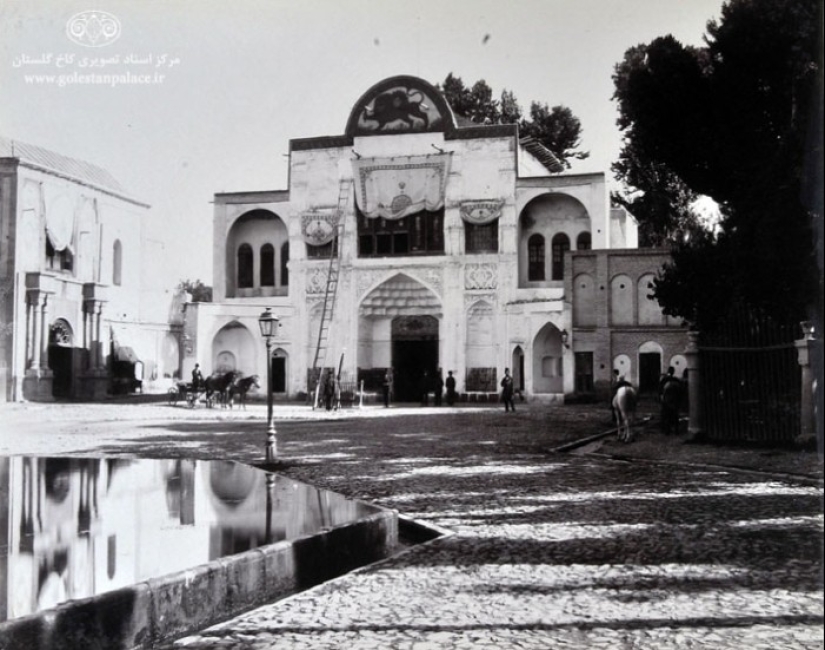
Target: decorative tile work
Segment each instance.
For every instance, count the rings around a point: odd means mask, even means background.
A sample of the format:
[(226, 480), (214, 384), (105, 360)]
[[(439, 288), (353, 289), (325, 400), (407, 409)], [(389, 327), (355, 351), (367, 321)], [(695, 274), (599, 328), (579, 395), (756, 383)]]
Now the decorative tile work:
[(474, 263), (465, 265), (465, 289), (495, 289), (498, 285), (498, 265), (494, 264)]
[(306, 277), (306, 283), (305, 290), (307, 295), (325, 294), (327, 279), (327, 270), (324, 268), (315, 268), (308, 271)]

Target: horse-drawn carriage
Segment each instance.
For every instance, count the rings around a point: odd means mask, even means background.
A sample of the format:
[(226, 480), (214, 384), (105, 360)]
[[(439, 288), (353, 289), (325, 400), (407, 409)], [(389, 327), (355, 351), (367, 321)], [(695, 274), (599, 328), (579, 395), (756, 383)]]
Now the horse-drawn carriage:
[(176, 386), (168, 390), (168, 401), (170, 405), (175, 405), (179, 402), (185, 402), (190, 408), (194, 408), (199, 402), (203, 402), (208, 408), (212, 408), (216, 402), (223, 408), (232, 408), (234, 401), (237, 399), (239, 405), (245, 407), (246, 394), (252, 389), (261, 387), (257, 375), (245, 376), (235, 370), (224, 373), (215, 373), (207, 377), (196, 385), (189, 382), (177, 382)]
[(204, 385), (196, 387), (190, 382), (177, 382), (175, 387), (169, 389), (168, 394), (168, 401), (170, 405), (175, 405), (179, 402), (185, 402), (190, 408), (194, 408), (199, 401), (203, 401), (208, 407), (212, 407), (212, 396)]

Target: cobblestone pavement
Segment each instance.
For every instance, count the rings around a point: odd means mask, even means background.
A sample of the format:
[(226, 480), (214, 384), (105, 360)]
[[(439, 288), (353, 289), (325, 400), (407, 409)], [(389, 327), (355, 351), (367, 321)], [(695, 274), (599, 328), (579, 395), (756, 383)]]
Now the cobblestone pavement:
[[(495, 409), (379, 409), (331, 415), (278, 409), (281, 473), (394, 509), (412, 518), (449, 530), (449, 534), (323, 585), (253, 611), (175, 643), (170, 648), (296, 649), (553, 648), (823, 648), (823, 516), (821, 459), (784, 452), (715, 449), (683, 444), (684, 438), (663, 439), (649, 426), (634, 443), (618, 449), (630, 461), (611, 458), (618, 450), (611, 441), (580, 455), (547, 453), (551, 447), (605, 428), (605, 412), (597, 407), (553, 408), (526, 405), (514, 415)], [(176, 411), (166, 424), (159, 406), (134, 412), (110, 406), (125, 420), (110, 434), (97, 415), (67, 410), (45, 430), (0, 437), (4, 449), (46, 445), (56, 430), (63, 432), (62, 449), (85, 453), (229, 457), (260, 461), (261, 410), (231, 415)], [(5, 412), (5, 424), (28, 421), (24, 409)], [(772, 472), (744, 472), (723, 466), (739, 465)], [(635, 449), (645, 461), (631, 460)]]
[[(509, 416), (490, 411), (473, 432), (432, 433), (398, 430), (370, 434), (342, 429), (333, 436), (318, 436), (288, 456), (284, 474), (395, 509), (415, 519), (451, 530), (453, 534), (408, 550), (395, 558), (253, 612), (176, 643), (177, 649), (232, 648), (247, 650), (274, 648), (422, 649), (427, 648), (823, 648), (822, 484), (694, 465), (645, 463), (588, 456), (553, 456), (508, 436)], [(726, 461), (724, 453), (716, 453), (717, 464)]]

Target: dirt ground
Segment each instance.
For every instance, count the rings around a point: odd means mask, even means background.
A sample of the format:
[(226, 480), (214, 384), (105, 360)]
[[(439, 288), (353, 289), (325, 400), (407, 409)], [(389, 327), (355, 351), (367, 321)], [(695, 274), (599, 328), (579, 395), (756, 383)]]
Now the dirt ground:
[[(98, 454), (161, 457), (230, 458), (256, 463), (262, 462), (266, 407), (260, 400), (250, 404), (246, 410), (169, 405), (158, 396), (137, 396), (97, 403), (25, 403), (0, 405), (0, 454)], [(453, 407), (422, 407), (414, 404), (394, 405), (388, 410), (376, 404), (337, 411), (314, 410), (302, 403), (277, 403), (274, 408), (280, 454), (287, 463), (291, 455), (311, 442), (316, 433), (334, 434), (339, 431), (349, 446), (374, 440), (377, 433), (391, 432), (397, 435), (424, 433), (444, 440), (443, 454), (451, 454), (450, 435), (459, 435), (500, 454), (545, 452), (551, 454), (564, 445), (609, 432), (612, 426), (606, 404), (587, 404), (553, 406), (532, 402), (517, 403), (517, 413), (505, 413), (499, 405), (464, 405)], [(691, 443), (684, 424), (678, 436), (663, 436), (659, 431), (656, 403), (641, 403), (634, 442), (625, 444), (611, 434), (566, 453), (607, 455), (611, 457), (722, 466), (822, 479), (822, 459), (816, 452), (793, 449), (768, 449), (740, 446)], [(380, 456), (381, 448), (370, 451)]]

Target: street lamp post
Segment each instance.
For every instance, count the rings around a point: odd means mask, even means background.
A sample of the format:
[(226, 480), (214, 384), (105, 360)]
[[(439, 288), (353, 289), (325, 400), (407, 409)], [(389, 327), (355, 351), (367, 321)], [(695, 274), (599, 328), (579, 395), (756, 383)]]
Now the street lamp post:
[(265, 339), (267, 354), (267, 425), (266, 462), (274, 462), (277, 453), (276, 434), (273, 417), (272, 386), (271, 355), (272, 357), (272, 340), (279, 323), (279, 319), (271, 312), (271, 308), (267, 308), (259, 317), (259, 323), (261, 334)]

